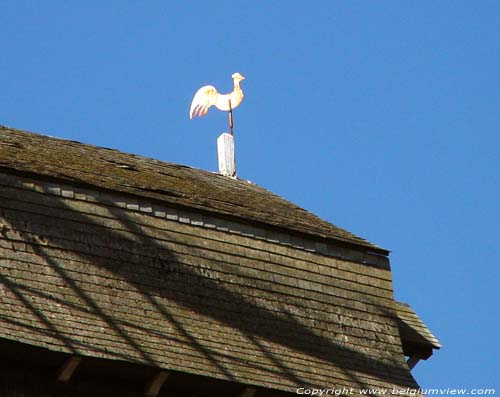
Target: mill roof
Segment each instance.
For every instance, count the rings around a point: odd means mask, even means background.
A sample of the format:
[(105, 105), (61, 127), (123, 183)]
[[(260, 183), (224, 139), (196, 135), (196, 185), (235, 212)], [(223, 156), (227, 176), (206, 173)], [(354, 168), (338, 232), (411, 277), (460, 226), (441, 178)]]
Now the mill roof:
[(386, 250), (329, 223), (254, 184), (187, 167), (0, 126), (0, 337), (66, 354), (136, 363), (177, 373), (185, 373), (292, 393), (301, 387), (367, 388), (418, 387), (405, 361)]
[(227, 178), (218, 174), (186, 166), (161, 161), (115, 150), (51, 137), (0, 126), (0, 168), (5, 167), (11, 170), (65, 180), (82, 185), (131, 194), (184, 208), (190, 208), (223, 216), (265, 225), (290, 232), (302, 233), (321, 238), (331, 239), (369, 251), (385, 255), (388, 251), (320, 218), (273, 193), (251, 182)]

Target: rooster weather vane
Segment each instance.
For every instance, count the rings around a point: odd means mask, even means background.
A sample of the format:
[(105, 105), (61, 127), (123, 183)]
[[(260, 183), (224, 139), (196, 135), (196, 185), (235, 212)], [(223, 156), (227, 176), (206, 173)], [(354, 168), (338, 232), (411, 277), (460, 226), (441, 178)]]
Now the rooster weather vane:
[(194, 95), (190, 109), (190, 119), (203, 116), (207, 114), (210, 107), (213, 106), (220, 110), (229, 112), (229, 126), (231, 135), (234, 135), (233, 130), (233, 119), (232, 110), (238, 106), (239, 106), (244, 96), (243, 92), (240, 86), (240, 82), (246, 78), (239, 73), (235, 73), (232, 75), (234, 86), (233, 92), (226, 94), (220, 94), (214, 86), (209, 85), (201, 87)]

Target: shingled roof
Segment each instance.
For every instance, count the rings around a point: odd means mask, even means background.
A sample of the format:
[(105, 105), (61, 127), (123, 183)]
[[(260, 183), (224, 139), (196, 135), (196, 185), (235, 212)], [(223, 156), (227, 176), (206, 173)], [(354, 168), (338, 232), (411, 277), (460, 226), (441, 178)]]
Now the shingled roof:
[(426, 359), (431, 356), (434, 350), (442, 347), (440, 343), (412, 308), (408, 304), (401, 302), (396, 302), (396, 311), (398, 319), (398, 324), (401, 337), (403, 341), (403, 348), (405, 355), (412, 356), (416, 353), (420, 354), (422, 358)]
[(83, 356), (126, 361), (180, 373), (187, 373), (294, 393), (298, 387), (366, 388), (419, 388), (406, 365), (399, 332), (387, 251), (323, 220), (256, 185), (203, 171), (106, 149), (1, 127), (0, 137), (0, 337), (61, 352)]
[(253, 183), (242, 180), (232, 180), (218, 174), (190, 167), (160, 161), (114, 150), (40, 135), (0, 126), (1, 147), (0, 167), (68, 181), (83, 186), (91, 186), (113, 191), (127, 193), (183, 208), (188, 208), (275, 227), (319, 237), (331, 239), (383, 254), (389, 252), (349, 232), (330, 223)]

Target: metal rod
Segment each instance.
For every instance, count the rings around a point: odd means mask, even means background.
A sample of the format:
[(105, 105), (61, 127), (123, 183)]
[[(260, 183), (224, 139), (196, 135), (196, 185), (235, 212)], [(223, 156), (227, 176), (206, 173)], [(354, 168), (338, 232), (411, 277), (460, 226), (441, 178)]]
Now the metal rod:
[(231, 100), (229, 100), (229, 123), (230, 133), (233, 137), (234, 136), (233, 125), (233, 118), (232, 109)]
[[(234, 140), (233, 121), (233, 117), (231, 100), (229, 100), (229, 120), (230, 134), (233, 138), (233, 146), (234, 144)], [(235, 151), (233, 151), (234, 171), (232, 177), (236, 177), (236, 158)]]

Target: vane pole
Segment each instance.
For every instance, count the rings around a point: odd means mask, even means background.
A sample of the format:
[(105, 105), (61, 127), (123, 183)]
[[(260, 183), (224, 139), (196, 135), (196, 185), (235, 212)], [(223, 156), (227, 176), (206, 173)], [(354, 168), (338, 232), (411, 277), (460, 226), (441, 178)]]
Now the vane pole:
[(232, 109), (231, 100), (228, 101), (229, 105), (229, 124), (230, 132), (231, 136), (234, 136), (233, 125), (233, 118)]
[(228, 101), (229, 107), (229, 123), (230, 133), (225, 133), (221, 134), (217, 140), (218, 155), (219, 163), (219, 172), (224, 175), (236, 178), (236, 165), (234, 145), (234, 141), (233, 120), (231, 100)]

